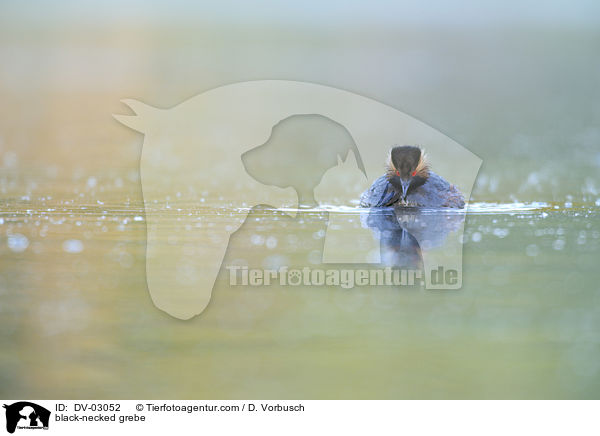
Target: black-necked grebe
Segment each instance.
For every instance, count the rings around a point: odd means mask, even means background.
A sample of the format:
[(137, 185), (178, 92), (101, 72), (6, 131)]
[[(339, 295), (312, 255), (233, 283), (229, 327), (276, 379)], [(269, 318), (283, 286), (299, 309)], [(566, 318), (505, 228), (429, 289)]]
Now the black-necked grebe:
[(429, 169), (425, 154), (419, 147), (411, 146), (396, 146), (391, 151), (386, 174), (378, 178), (367, 191), (361, 195), (360, 203), (361, 207), (384, 207), (397, 205), (437, 208), (441, 207), (456, 208), (463, 208), (465, 204), (464, 197), (457, 187), (451, 184)]

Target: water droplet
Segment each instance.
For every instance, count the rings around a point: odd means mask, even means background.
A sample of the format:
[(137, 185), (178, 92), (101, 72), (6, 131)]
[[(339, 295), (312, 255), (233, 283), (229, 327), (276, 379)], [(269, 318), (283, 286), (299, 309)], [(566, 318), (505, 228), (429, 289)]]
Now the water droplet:
[(13, 152), (6, 152), (4, 155), (3, 160), (4, 166), (7, 168), (12, 168), (16, 166), (17, 162), (17, 155)]
[(27, 237), (21, 234), (13, 234), (8, 236), (8, 246), (11, 251), (19, 253), (25, 251), (29, 245), (29, 241)]
[(530, 257), (535, 257), (539, 254), (539, 250), (538, 246), (534, 244), (531, 244), (526, 247), (526, 255)]
[(504, 238), (509, 235), (509, 231), (508, 229), (496, 228), (493, 232), (494, 235), (500, 238)]
[(325, 235), (325, 231), (322, 229), (315, 232), (312, 234), (313, 238), (319, 240), (317, 239), (322, 239)]
[(292, 245), (296, 245), (298, 243), (299, 239), (297, 235), (293, 234), (289, 234), (286, 238), (288, 244)]
[(272, 249), (276, 247), (277, 245), (277, 238), (273, 236), (269, 236), (266, 240), (266, 247), (270, 249)]
[(78, 253), (82, 252), (84, 247), (83, 243), (79, 240), (75, 239), (71, 239), (63, 242), (62, 247), (65, 252), (70, 253)]

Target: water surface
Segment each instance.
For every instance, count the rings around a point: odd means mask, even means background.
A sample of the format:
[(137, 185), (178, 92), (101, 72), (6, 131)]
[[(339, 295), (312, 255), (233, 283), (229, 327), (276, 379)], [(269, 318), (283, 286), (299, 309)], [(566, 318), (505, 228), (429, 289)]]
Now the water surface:
[[(131, 397), (236, 398), (262, 397), (305, 398), (554, 398), (590, 398), (598, 396), (600, 297), (597, 285), (597, 258), (600, 242), (600, 208), (595, 204), (473, 202), (468, 210), (464, 237), (463, 286), (460, 290), (431, 291), (421, 287), (354, 287), (230, 286), (228, 273), (224, 268), (216, 283), (210, 305), (203, 314), (189, 321), (177, 320), (154, 307), (145, 284), (146, 214), (141, 200), (125, 199), (119, 188), (84, 179), (77, 182), (52, 180), (56, 196), (40, 195), (37, 188), (21, 196), (19, 183), (4, 197), (0, 220), (0, 337), (3, 396), (95, 398)], [(233, 236), (224, 264), (266, 267), (277, 265), (318, 266), (327, 213), (360, 225), (360, 208), (347, 207), (258, 212)], [(176, 226), (178, 217), (194, 214), (217, 225), (249, 211), (228, 209), (226, 203), (212, 207), (173, 203), (162, 224)], [(301, 212), (307, 219), (292, 219)]]

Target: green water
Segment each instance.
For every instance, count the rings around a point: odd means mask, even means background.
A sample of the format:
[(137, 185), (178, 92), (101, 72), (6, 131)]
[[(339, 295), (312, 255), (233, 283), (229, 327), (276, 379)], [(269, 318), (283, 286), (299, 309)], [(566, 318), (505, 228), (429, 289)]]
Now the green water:
[[(594, 204), (507, 204), (475, 203), (465, 219), (463, 289), (431, 292), (420, 287), (358, 287), (346, 290), (338, 287), (229, 286), (227, 270), (219, 276), (210, 305), (201, 315), (187, 322), (175, 319), (157, 309), (150, 299), (145, 280), (145, 246), (146, 228), (142, 201), (125, 199), (118, 189), (106, 187), (99, 201), (82, 182), (79, 188), (54, 180), (59, 197), (13, 195), (4, 199), (0, 224), (0, 363), (1, 397), (56, 398), (469, 398), (597, 398), (600, 391), (598, 328), (600, 317), (597, 262), (600, 245), (600, 209)], [(319, 249), (322, 218), (316, 213), (309, 220), (258, 219), (234, 234), (224, 264), (234, 264), (244, 258), (248, 264), (259, 266), (282, 257), (293, 265), (315, 265), (311, 252)], [(216, 222), (228, 218), (207, 207), (202, 211)], [(358, 220), (358, 213), (341, 213), (347, 220)]]

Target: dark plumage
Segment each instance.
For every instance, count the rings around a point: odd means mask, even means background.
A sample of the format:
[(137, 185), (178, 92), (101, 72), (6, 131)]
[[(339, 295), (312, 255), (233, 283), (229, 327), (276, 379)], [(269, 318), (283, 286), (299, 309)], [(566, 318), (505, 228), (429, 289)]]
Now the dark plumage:
[(441, 177), (430, 170), (423, 152), (420, 148), (411, 146), (394, 147), (391, 151), (386, 175), (379, 177), (368, 190), (362, 194), (360, 201), (361, 207), (384, 207), (396, 205), (439, 208), (443, 207), (454, 208), (464, 208), (465, 202), (462, 193), (454, 186)]

